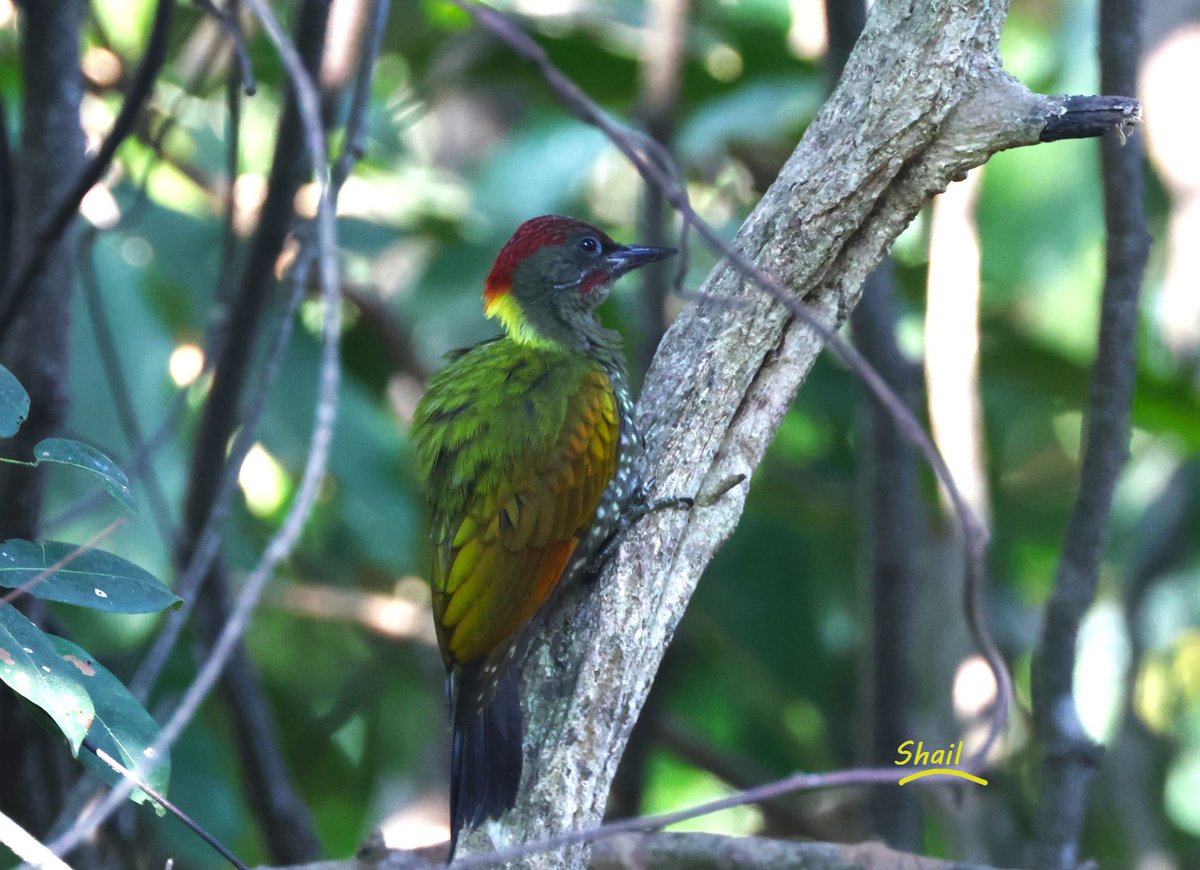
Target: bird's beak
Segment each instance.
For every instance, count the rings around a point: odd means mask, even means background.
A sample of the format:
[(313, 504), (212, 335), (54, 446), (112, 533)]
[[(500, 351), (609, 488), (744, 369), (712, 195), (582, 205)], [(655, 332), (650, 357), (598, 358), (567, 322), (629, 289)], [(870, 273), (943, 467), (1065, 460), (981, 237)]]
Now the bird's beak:
[(605, 259), (611, 278), (615, 279), (635, 269), (650, 263), (664, 259), (677, 253), (677, 249), (669, 247), (662, 247), (632, 245), (619, 247), (607, 255)]

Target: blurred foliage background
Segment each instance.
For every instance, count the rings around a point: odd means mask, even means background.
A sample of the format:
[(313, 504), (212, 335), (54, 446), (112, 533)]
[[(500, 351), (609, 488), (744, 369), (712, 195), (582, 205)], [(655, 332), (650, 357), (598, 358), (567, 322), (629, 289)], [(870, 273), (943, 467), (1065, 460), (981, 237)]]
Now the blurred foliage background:
[[(344, 381), (331, 470), (313, 521), (246, 636), (304, 801), (312, 810), (327, 855), (348, 855), (378, 825), (393, 846), (414, 846), (444, 839), (448, 737), (426, 585), (425, 525), (405, 433), (423, 379), (445, 352), (496, 332), (481, 316), (479, 293), (491, 259), (518, 221), (548, 211), (584, 216), (624, 241), (659, 231), (639, 180), (598, 132), (567, 116), (536, 73), (443, 2), (394, 2), (374, 80), (365, 157), (341, 193), (339, 229), (345, 287)], [(871, 616), (864, 589), (862, 392), (839, 362), (821, 359), (754, 480), (742, 525), (706, 574), (666, 661), (613, 791), (614, 816), (669, 810), (792, 772), (891, 762), (864, 749)], [(1029, 660), (1077, 481), (1080, 420), (1095, 341), (1104, 245), (1095, 143), (1085, 140), (1001, 153), (984, 168), (975, 211), (981, 248), (980, 383), (992, 534), (987, 612), (1016, 677), (1019, 705), (990, 772), (991, 786), (906, 791), (913, 814), (897, 845), (927, 853), (1009, 865), (1022, 861), (1038, 790), (1038, 749), (1028, 741)], [(1178, 229), (1195, 190), (1194, 131), (1183, 163), (1156, 162), (1148, 200), (1156, 240), (1144, 308), (1131, 460), (1120, 488), (1100, 595), (1086, 623), (1076, 681), (1082, 717), (1109, 754), (1094, 787), (1083, 853), (1108, 866), (1196, 866), (1200, 861), (1200, 429), (1196, 363), (1200, 274), (1178, 264), (1192, 255)], [(79, 261), (95, 275), (142, 428), (153, 432), (181, 391), (187, 404), (180, 424), (155, 452), (152, 467), (177, 527), (195, 415), (205, 397), (201, 344), (217, 286), (225, 197), (233, 196), (235, 229), (244, 243), (262, 202), (284, 90), (279, 59), (259, 29), (247, 31), (258, 93), (245, 99), (237, 178), (224, 173), (230, 50), (213, 18), (181, 6), (148, 117), (83, 207), (90, 232)], [(518, 14), (561, 67), (613, 114), (641, 121), (672, 142), (699, 210), (731, 237), (791, 151), (831, 87), (823, 6), (812, 0), (694, 0), (690, 3), (518, 0), (498, 5)], [(910, 734), (931, 748), (978, 737), (978, 715), (994, 689), (965, 638), (950, 528), (928, 472), (922, 471), (920, 533), (910, 542), (919, 572), (909, 608)], [(252, 564), (286, 508), (308, 448), (321, 304), (310, 297), (240, 485), (224, 548), (235, 579)], [(235, 762), (227, 710), (212, 700), (175, 749), (172, 797), (247, 861), (268, 858)], [(1090, 93), (1097, 89), (1094, 1), (1015, 0), (1001, 45), (1009, 70), (1038, 92)], [(83, 127), (94, 146), (110, 126), (148, 34), (152, 0), (94, 0), (86, 34)], [(696, 820), (688, 829), (855, 840), (876, 834), (865, 793), (853, 790), (809, 795)], [(78, 291), (71, 331), (70, 432), (127, 462), (136, 449), (121, 434), (84, 297)], [(662, 293), (667, 274), (626, 280), (602, 314), (626, 335), (636, 382), (660, 333), (683, 299)], [(922, 360), (931, 227), (925, 213), (894, 246), (899, 341), (915, 366)], [(133, 673), (155, 620), (107, 618), (55, 608), (75, 638), (121, 677)], [(365, 15), (363, 0), (336, 0), (322, 78), (330, 118), (340, 123)], [(76, 510), (85, 485), (51, 470), (45, 537), (80, 542), (112, 520), (110, 505)], [(137, 810), (141, 848), (180, 867), (221, 867), (219, 859), (178, 824)], [(169, 581), (175, 577), (171, 548), (152, 511), (143, 511), (105, 545)], [(662, 43), (645, 34), (653, 14), (674, 14), (687, 30), (664, 104), (651, 76)], [(20, 105), (18, 11), (0, 0), (0, 96)], [(1185, 53), (1147, 109), (1151, 124), (1183, 112), (1198, 83)], [(1163, 0), (1151, 9), (1150, 50), (1195, 37), (1198, 18)], [(193, 673), (195, 648), (182, 645), (150, 707), (172, 701)], [(683, 286), (697, 288), (715, 259), (694, 245)], [(310, 185), (296, 199), (302, 214), (316, 201)], [(155, 143), (165, 117), (176, 123)]]

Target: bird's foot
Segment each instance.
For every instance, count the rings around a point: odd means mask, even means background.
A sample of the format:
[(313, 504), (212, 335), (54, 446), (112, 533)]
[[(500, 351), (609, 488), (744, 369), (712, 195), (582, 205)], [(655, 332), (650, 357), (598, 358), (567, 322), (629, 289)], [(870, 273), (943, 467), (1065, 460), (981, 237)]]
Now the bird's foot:
[(688, 511), (696, 507), (705, 508), (713, 505), (736, 486), (746, 480), (746, 474), (738, 473), (727, 477), (710, 490), (691, 496), (674, 496), (651, 500), (649, 496), (657, 480), (652, 477), (638, 488), (625, 515), (629, 517), (629, 525), (634, 524), (646, 515), (668, 509), (678, 509)]
[(656, 482), (653, 477), (639, 485), (614, 529), (591, 561), (586, 579), (588, 583), (594, 581), (615, 553), (625, 532), (646, 516), (664, 510), (678, 510), (689, 511), (697, 507), (703, 508), (710, 507), (736, 486), (746, 480), (746, 474), (739, 473), (727, 477), (711, 490), (691, 496), (673, 496), (655, 499), (649, 498)]

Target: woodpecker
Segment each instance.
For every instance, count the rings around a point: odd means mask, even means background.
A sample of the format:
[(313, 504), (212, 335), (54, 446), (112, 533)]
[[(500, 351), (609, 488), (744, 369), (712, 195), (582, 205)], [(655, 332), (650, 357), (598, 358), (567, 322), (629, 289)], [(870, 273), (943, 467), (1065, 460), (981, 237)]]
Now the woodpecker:
[(522, 725), (518, 688), (521, 654), (536, 619), (555, 590), (579, 578), (615, 531), (638, 486), (633, 467), (640, 447), (619, 333), (604, 328), (594, 314), (615, 280), (632, 270), (676, 253), (673, 248), (618, 244), (594, 226), (567, 216), (547, 215), (523, 222), (500, 251), (483, 287), (484, 313), (500, 322), (504, 334), (448, 355), (449, 363), (432, 377), (415, 413), (412, 433), (431, 518), (433, 612), (445, 668), (453, 726), (451, 762), (451, 855), (461, 831), (512, 808), (522, 773)]

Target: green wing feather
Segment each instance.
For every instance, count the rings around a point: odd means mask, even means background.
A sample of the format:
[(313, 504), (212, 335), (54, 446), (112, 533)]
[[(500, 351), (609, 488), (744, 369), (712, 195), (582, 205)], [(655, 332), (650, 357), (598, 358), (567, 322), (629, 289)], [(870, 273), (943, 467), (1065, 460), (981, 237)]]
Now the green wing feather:
[(527, 621), (555, 588), (581, 536), (591, 522), (604, 489), (615, 471), (619, 438), (618, 416), (613, 388), (603, 368), (582, 355), (521, 345), (504, 338), (474, 346), (433, 377), (413, 419), (419, 464), (432, 515), (434, 613), (442, 652), (448, 664), (461, 664), (497, 651)]

